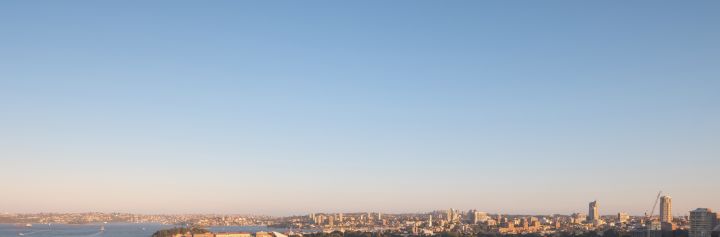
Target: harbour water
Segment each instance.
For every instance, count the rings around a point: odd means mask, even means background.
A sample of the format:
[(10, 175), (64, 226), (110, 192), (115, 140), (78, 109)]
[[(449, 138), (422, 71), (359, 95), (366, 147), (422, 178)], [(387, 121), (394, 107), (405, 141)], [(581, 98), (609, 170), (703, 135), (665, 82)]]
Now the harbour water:
[[(106, 224), (91, 224), (77, 225), (55, 224), (33, 224), (31, 228), (23, 225), (5, 224), (0, 224), (0, 237), (17, 237), (21, 236), (26, 237), (149, 237), (158, 230), (163, 229), (172, 228), (172, 225), (150, 224), (122, 223), (110, 223)], [(231, 232), (238, 231), (247, 232), (270, 231), (278, 231), (282, 232), (287, 231), (284, 229), (270, 228), (262, 226), (222, 226), (218, 227), (208, 227), (209, 230), (215, 232)]]

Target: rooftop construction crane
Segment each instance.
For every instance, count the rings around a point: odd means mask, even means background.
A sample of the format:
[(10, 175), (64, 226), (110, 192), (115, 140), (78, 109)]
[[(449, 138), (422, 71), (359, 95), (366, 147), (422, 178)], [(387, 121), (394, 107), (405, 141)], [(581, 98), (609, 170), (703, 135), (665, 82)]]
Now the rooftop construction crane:
[(654, 215), (654, 211), (657, 205), (659, 198), (661, 197), (662, 191), (659, 191), (657, 195), (656, 199), (651, 210), (650, 214), (647, 218), (647, 222), (646, 226), (647, 232), (647, 237), (650, 237), (650, 234), (652, 222), (652, 216)]
[(656, 199), (651, 210), (651, 212), (649, 216), (650, 220), (654, 214), (654, 211), (656, 207), (660, 197), (661, 197), (662, 191), (659, 191), (657, 195)]

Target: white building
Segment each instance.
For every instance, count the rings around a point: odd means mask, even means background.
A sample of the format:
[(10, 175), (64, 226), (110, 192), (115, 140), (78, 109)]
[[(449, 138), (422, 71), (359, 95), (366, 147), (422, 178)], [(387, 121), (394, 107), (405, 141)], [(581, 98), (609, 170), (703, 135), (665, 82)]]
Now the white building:
[(704, 208), (699, 208), (690, 212), (690, 224), (689, 237), (711, 237), (711, 233), (713, 229), (717, 223), (717, 214), (713, 213), (710, 209)]

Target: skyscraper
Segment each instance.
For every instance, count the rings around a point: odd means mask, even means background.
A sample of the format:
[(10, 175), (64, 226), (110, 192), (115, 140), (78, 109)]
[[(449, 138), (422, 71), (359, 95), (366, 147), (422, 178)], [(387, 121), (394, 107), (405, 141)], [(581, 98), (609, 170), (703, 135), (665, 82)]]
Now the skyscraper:
[(432, 214), (429, 215), (428, 223), (428, 227), (432, 227)]
[(662, 196), (660, 200), (660, 221), (663, 222), (672, 222), (673, 217), (672, 214), (672, 198), (668, 196)]
[(598, 205), (596, 200), (594, 201), (589, 203), (589, 210), (587, 218), (588, 223), (589, 222), (594, 222), (598, 220), (599, 220)]
[(710, 209), (704, 208), (698, 208), (690, 212), (690, 224), (689, 237), (711, 237), (711, 233), (713, 228), (716, 224), (717, 220), (717, 214), (713, 213)]

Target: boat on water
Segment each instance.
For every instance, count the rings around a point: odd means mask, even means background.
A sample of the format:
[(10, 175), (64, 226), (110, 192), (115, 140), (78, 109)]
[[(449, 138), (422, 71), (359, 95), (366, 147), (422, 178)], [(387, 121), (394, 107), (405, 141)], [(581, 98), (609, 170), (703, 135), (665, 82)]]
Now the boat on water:
[(105, 227), (104, 226), (105, 225), (101, 226), (100, 231), (105, 231)]
[(32, 224), (30, 223), (25, 224), (25, 227), (29, 227), (28, 228), (32, 227)]

